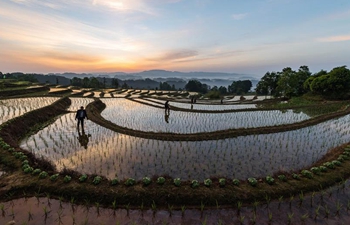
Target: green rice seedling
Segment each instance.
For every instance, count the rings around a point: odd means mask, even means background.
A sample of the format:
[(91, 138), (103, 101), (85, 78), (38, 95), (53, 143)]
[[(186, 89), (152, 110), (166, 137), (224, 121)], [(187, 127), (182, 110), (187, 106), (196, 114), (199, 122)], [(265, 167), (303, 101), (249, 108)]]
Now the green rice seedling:
[(200, 210), (203, 214), (203, 212), (205, 207), (205, 204), (202, 202), (204, 201), (201, 201)]
[(28, 214), (28, 222), (33, 219), (33, 215), (29, 209)]
[(204, 180), (204, 184), (206, 187), (210, 187), (212, 183), (212, 180), (210, 179), (206, 179)]
[(258, 181), (257, 182), (256, 178), (248, 178), (248, 182), (251, 186), (255, 187), (257, 185)]
[(311, 172), (317, 175), (319, 175), (321, 173), (321, 169), (318, 167), (312, 167), (310, 170)]
[(135, 179), (131, 178), (128, 178), (125, 182), (124, 184), (127, 186), (132, 186), (136, 183)]
[(59, 174), (53, 174), (55, 175), (51, 175), (50, 178), (51, 181), (56, 181), (58, 178)]
[(271, 200), (271, 197), (267, 194), (265, 194), (265, 199), (267, 204), (267, 208), (268, 207)]
[(100, 215), (100, 203), (98, 202), (95, 203), (97, 215)]
[(281, 204), (283, 200), (283, 196), (280, 196), (278, 199), (278, 209), (279, 209)]
[(118, 184), (119, 184), (119, 179), (117, 178), (115, 178), (111, 180), (111, 185), (114, 186)]
[(336, 166), (341, 166), (341, 162), (338, 160), (334, 160), (333, 159), (332, 164)]
[(302, 218), (300, 218), (303, 223), (305, 222), (305, 220), (309, 218), (309, 214), (307, 213), (305, 213), (305, 214), (300, 217)]
[(286, 176), (282, 174), (280, 175), (278, 175), (278, 179), (281, 181), (286, 182), (287, 180)]
[(45, 171), (43, 171), (39, 174), (39, 178), (42, 179), (46, 178), (48, 175), (49, 174)]
[(260, 203), (258, 203), (260, 202), (256, 200), (253, 202), (253, 207), (255, 213), (256, 211), (256, 210)]
[(199, 187), (199, 183), (198, 180), (192, 180), (191, 182), (191, 186), (192, 188), (196, 188)]
[(43, 207), (45, 222), (48, 216), (51, 211), (50, 212), (46, 206)]
[(156, 182), (158, 183), (156, 184), (163, 185), (165, 182), (165, 178), (163, 177), (158, 177)]
[(239, 186), (240, 185), (240, 181), (237, 179), (233, 179), (232, 182), (235, 186)]
[(220, 178), (219, 180), (219, 184), (222, 188), (223, 187), (226, 185), (226, 179), (224, 178)]
[(63, 180), (65, 183), (69, 183), (71, 180), (72, 179), (71, 176), (67, 175), (66, 175)]
[(269, 210), (268, 215), (268, 220), (269, 224), (271, 224), (273, 219), (273, 215)]
[(241, 225), (244, 224), (245, 216), (241, 215), (239, 218), (239, 221)]
[(251, 220), (251, 221), (253, 225), (256, 224), (256, 218), (257, 220), (256, 216), (256, 212), (254, 212), (252, 217)]
[(323, 172), (327, 172), (327, 167), (325, 166), (319, 166), (320, 171)]
[(293, 173), (292, 175), (293, 179), (300, 180), (300, 178), (299, 174)]
[(288, 213), (287, 216), (288, 220), (288, 224), (291, 224), (293, 216), (294, 216), (294, 213)]
[(293, 200), (294, 200), (294, 195), (290, 195), (289, 206), (291, 208)]
[(33, 168), (28, 165), (26, 166), (25, 166), (24, 170), (23, 168), (24, 173), (28, 174), (33, 172), (34, 170), (34, 168)]
[(266, 175), (266, 179), (265, 179), (268, 184), (270, 185), (274, 184), (275, 181), (273, 177), (268, 175), (267, 177)]
[(303, 176), (308, 178), (311, 179), (313, 178), (313, 174), (308, 170), (302, 170), (301, 173)]
[(336, 204), (336, 215), (340, 216), (339, 215), (340, 211), (343, 205), (339, 202), (339, 199)]
[(201, 225), (206, 225), (207, 223), (207, 218), (206, 216), (203, 222), (201, 222)]
[(157, 207), (155, 202), (153, 199), (151, 206), (153, 212), (155, 212), (157, 209)]
[(147, 186), (151, 183), (151, 179), (148, 177), (143, 177), (142, 181), (145, 186)]
[(94, 185), (97, 185), (101, 183), (102, 179), (103, 178), (99, 176), (95, 176), (92, 182)]
[(80, 182), (85, 182), (87, 179), (88, 178), (86, 174), (84, 174), (80, 176), (79, 179)]
[(169, 217), (170, 216), (171, 217), (173, 213), (172, 214), (173, 206), (173, 205), (168, 204)]
[(181, 205), (181, 210), (182, 216), (183, 218), (186, 208), (186, 206), (184, 204), (182, 207)]
[(216, 201), (216, 208), (219, 209), (220, 207), (218, 200), (214, 200)]
[(57, 211), (57, 218), (58, 224), (63, 224), (62, 221), (63, 214), (63, 210), (61, 209)]
[(299, 205), (301, 206), (303, 202), (304, 198), (304, 195), (302, 190), (299, 194)]
[(322, 165), (330, 169), (335, 169), (335, 165), (331, 162), (327, 162)]
[(346, 156), (342, 154), (338, 156), (337, 160), (341, 162), (344, 162), (345, 161), (347, 156)]
[(315, 210), (315, 214), (314, 219), (315, 221), (319, 215), (319, 211), (321, 207), (319, 204), (318, 206)]
[(175, 178), (173, 182), (175, 186), (179, 187), (181, 184), (181, 179), (179, 178)]
[(330, 212), (330, 210), (327, 205), (324, 206), (325, 214), (325, 218), (329, 218)]
[(0, 204), (0, 208), (2, 215), (2, 217), (5, 217), (5, 205), (4, 204)]
[(239, 215), (243, 204), (241, 201), (238, 201), (237, 204), (237, 215)]

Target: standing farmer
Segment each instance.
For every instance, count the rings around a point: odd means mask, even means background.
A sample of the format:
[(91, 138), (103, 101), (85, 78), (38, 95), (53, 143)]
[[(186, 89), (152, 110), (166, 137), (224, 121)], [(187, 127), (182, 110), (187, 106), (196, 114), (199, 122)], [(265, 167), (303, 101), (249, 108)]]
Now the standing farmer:
[(79, 129), (79, 125), (81, 124), (82, 131), (84, 131), (84, 120), (85, 118), (88, 119), (86, 111), (82, 105), (79, 110), (78, 109), (76, 115), (75, 119), (78, 120), (77, 127), (78, 131)]
[(169, 115), (170, 111), (170, 108), (169, 101), (166, 101), (164, 105), (165, 107), (165, 114)]

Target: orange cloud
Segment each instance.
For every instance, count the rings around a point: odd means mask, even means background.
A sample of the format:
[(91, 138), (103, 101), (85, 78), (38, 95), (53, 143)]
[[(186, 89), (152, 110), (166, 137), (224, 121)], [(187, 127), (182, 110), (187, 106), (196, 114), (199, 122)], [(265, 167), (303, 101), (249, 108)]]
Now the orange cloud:
[(334, 42), (349, 41), (350, 39), (350, 35), (341, 35), (337, 36), (333, 36), (321, 38), (316, 39), (320, 42)]

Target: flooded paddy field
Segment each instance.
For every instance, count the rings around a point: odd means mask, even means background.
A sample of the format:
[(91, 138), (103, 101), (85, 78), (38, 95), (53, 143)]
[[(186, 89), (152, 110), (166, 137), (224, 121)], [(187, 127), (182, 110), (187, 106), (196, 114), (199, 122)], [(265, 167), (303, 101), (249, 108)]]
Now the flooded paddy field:
[(112, 199), (108, 209), (96, 202), (90, 202), (87, 195), (85, 204), (76, 204), (73, 198), (69, 202), (65, 202), (60, 199), (53, 199), (49, 197), (28, 197), (4, 202), (0, 202), (0, 225), (12, 221), (16, 224), (36, 225), (41, 224), (45, 225), (58, 224), (87, 224), (91, 225), (114, 224), (154, 225), (169, 224), (167, 225), (184, 224), (203, 224), (214, 225), (221, 224), (225, 225), (234, 224), (241, 224), (245, 225), (254, 224), (296, 224), (305, 224), (330, 225), (346, 224), (350, 223), (350, 186), (348, 180), (343, 183), (323, 191), (316, 193), (305, 194), (301, 192), (297, 195), (282, 196), (277, 200), (266, 199), (266, 201), (257, 201), (251, 206), (244, 206), (238, 201), (232, 206), (223, 206), (219, 205), (210, 208), (203, 205), (199, 208), (195, 209), (190, 206), (183, 205), (181, 208), (175, 208), (171, 206), (167, 208), (158, 208), (154, 204), (151, 208), (147, 202), (143, 208), (136, 209), (127, 205), (118, 206), (116, 201)]
[(0, 124), (16, 117), (23, 115), (23, 114), (34, 110), (51, 104), (59, 99), (58, 97), (32, 97), (28, 98), (20, 98), (8, 99), (0, 100)]
[(187, 133), (191, 133), (208, 132), (220, 130), (259, 127), (274, 126), (284, 124), (290, 124), (306, 120), (311, 117), (302, 112), (295, 113), (291, 110), (279, 111), (281, 110), (261, 111), (233, 112), (234, 113), (204, 113), (175, 111), (171, 111), (169, 115), (165, 114), (164, 110), (150, 106), (141, 104), (127, 99), (119, 98), (117, 99), (101, 99), (101, 101), (107, 105), (106, 109), (100, 114), (106, 119), (120, 126), (132, 129), (153, 132)]
[[(102, 176), (111, 180), (115, 178), (122, 179), (133, 178), (139, 181), (146, 177), (152, 177), (165, 175), (183, 180), (197, 179), (202, 185), (204, 180), (210, 178), (219, 178), (238, 179), (246, 182), (249, 177), (263, 178), (269, 175), (298, 171), (311, 166), (334, 148), (348, 142), (350, 134), (349, 124), (350, 114), (297, 130), (267, 134), (239, 136), (234, 138), (202, 141), (170, 141), (141, 138), (112, 131), (89, 120), (85, 120), (85, 131), (76, 128), (75, 111), (81, 106), (86, 106), (94, 100), (90, 98), (70, 98), (71, 104), (67, 109), (67, 113), (57, 117), (54, 122), (34, 134), (27, 137), (20, 142), (21, 149), (32, 153), (37, 158), (47, 160), (56, 167), (58, 171), (71, 170), (83, 174)], [(157, 206), (154, 201), (145, 202), (138, 206), (132, 203), (119, 205), (116, 199), (111, 198), (110, 204), (101, 205), (97, 200), (90, 202), (88, 194), (84, 203), (76, 203), (75, 199), (51, 198), (49, 193), (40, 193), (40, 188), (34, 195), (28, 196), (23, 191), (23, 198), (0, 202), (0, 225), (14, 220), (17, 224), (347, 224), (350, 220), (349, 180), (344, 179), (341, 184), (328, 189), (321, 189), (295, 195), (286, 194), (273, 201), (267, 194), (265, 200), (257, 200), (248, 206), (237, 200), (231, 205), (221, 205), (218, 201), (216, 206), (206, 206), (206, 202), (196, 205), (167, 205)], [(294, 123), (306, 120), (317, 114), (306, 110), (272, 110), (236, 113), (192, 113), (171, 111), (168, 122), (164, 119), (164, 109), (149, 106), (126, 99), (118, 99), (111, 96), (101, 99), (108, 105), (101, 115), (118, 125), (147, 132), (152, 130), (173, 133), (190, 133), (214, 131), (243, 126), (262, 127)], [(220, 120), (232, 121), (229, 125), (219, 123)], [(170, 125), (175, 128), (163, 128)], [(261, 125), (258, 120), (265, 120)], [(139, 184), (136, 188), (143, 187)]]
[(233, 138), (205, 141), (165, 141), (140, 138), (118, 133), (102, 127), (87, 120), (84, 133), (76, 129), (75, 113), (71, 113), (62, 116), (53, 123), (37, 133), (22, 141), (20, 147), (27, 150), (39, 157), (43, 157), (55, 165), (58, 170), (69, 169), (88, 174), (99, 174), (111, 179), (115, 177), (122, 179), (130, 177), (140, 179), (145, 176), (166, 175), (183, 179), (197, 179), (201, 180), (211, 177), (221, 177), (235, 178), (244, 180), (251, 176), (262, 177), (280, 172), (294, 171), (310, 166), (326, 154), (328, 150), (347, 142), (350, 137), (349, 120), (349, 115), (312, 126), (296, 130), (271, 134), (251, 135)]

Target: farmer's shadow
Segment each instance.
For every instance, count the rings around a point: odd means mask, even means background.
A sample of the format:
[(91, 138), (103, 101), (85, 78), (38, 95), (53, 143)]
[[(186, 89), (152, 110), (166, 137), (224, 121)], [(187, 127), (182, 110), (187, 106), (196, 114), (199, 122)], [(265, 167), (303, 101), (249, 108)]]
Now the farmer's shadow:
[(80, 144), (82, 146), (86, 149), (87, 149), (87, 144), (88, 146), (89, 139), (91, 136), (91, 134), (86, 134), (84, 130), (83, 129), (81, 133), (78, 129), (78, 137), (77, 137)]

